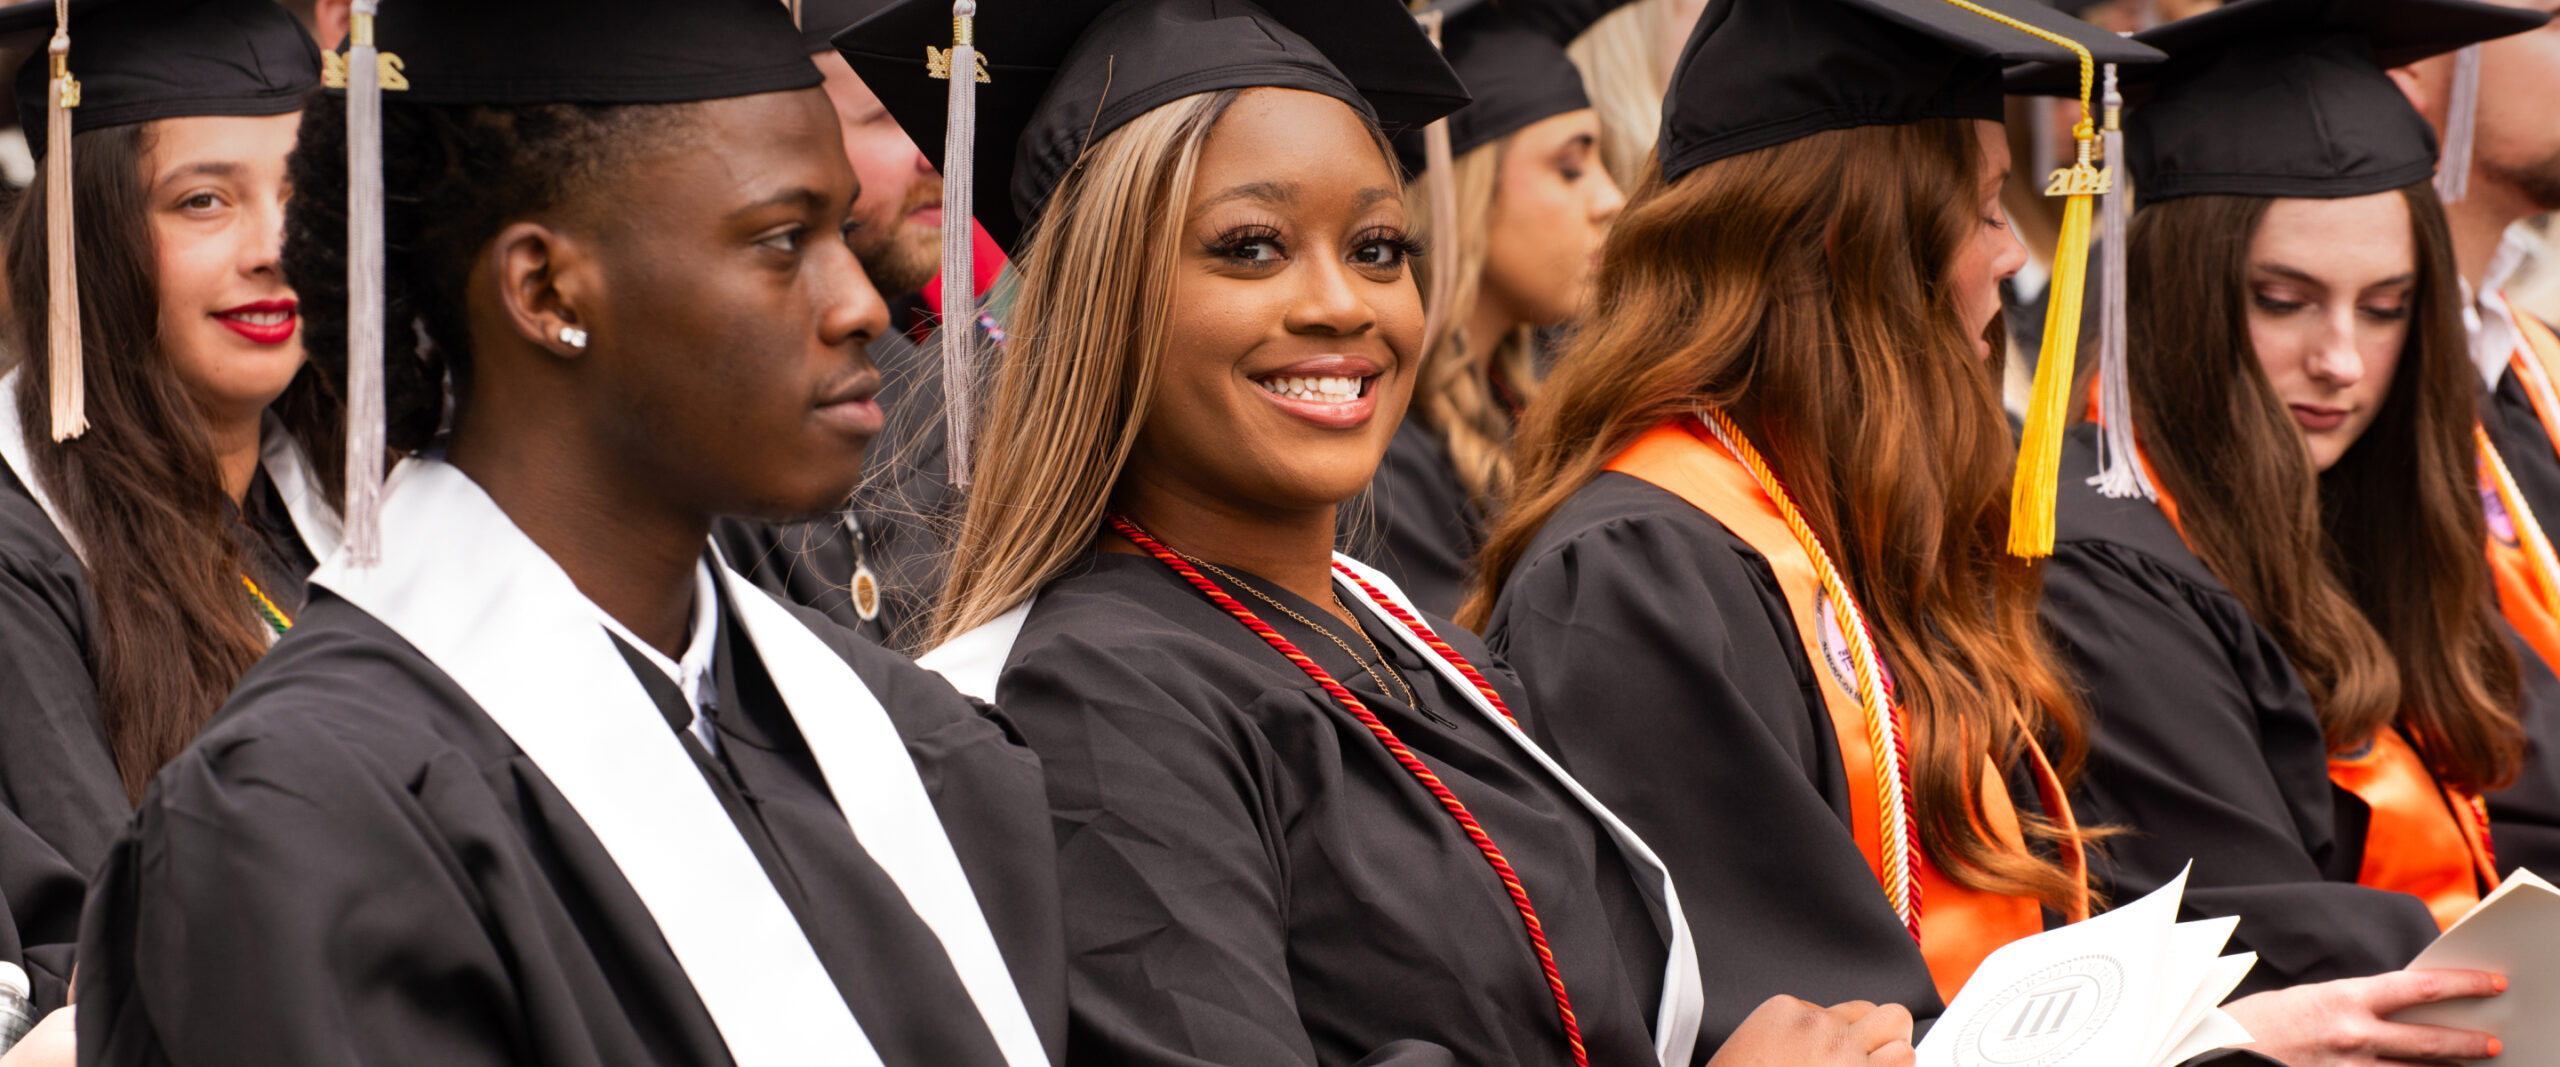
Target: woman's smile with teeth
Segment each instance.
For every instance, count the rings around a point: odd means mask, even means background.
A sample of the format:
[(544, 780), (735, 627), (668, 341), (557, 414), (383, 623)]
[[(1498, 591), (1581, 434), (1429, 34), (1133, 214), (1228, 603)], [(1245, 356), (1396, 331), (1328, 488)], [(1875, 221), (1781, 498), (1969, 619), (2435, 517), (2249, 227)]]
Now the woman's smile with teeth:
[(1255, 380), (1262, 388), (1277, 395), (1299, 400), (1321, 402), (1346, 402), (1360, 398), (1365, 379), (1352, 377), (1329, 376), (1325, 377), (1274, 377)]

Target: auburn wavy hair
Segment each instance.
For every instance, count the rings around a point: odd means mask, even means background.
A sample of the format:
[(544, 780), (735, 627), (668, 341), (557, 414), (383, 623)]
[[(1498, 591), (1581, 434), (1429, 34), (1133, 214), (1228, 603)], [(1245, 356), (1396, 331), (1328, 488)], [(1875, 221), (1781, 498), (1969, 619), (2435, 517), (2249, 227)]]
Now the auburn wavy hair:
[(2178, 509), (2183, 538), (2283, 649), (2318, 711), (2331, 752), (2353, 751), (2396, 723), (2405, 728), (2439, 780), (2478, 791), (2512, 782), (2524, 759), (2519, 660), (2500, 627), (2483, 547), (2488, 537), (2476, 486), (2474, 381), (2445, 212), (2429, 182), (2399, 190), (2408, 205), (2417, 263), (2409, 330), (2389, 393), (2372, 424), (2327, 472), (2315, 472), (2302, 435), (2255, 354), (2248, 327), (2250, 248), (2272, 201), (2258, 197), (2196, 196), (2147, 205), (2133, 219), (2128, 240), (2129, 359), (2136, 430), (2153, 469)]
[[(2081, 889), (2060, 863), (1998, 843), (1980, 801), (1986, 764), (2014, 767), (2031, 735), (2046, 743), (2067, 782), (2087, 753), (2085, 719), (2037, 625), (2040, 569), (2004, 553), (2014, 448), (1997, 392), (1998, 368), (1979, 358), (1947, 280), (1952, 263), (1981, 223), (1971, 198), (1986, 165), (1972, 121), (1936, 119), (1825, 132), (1708, 164), (1667, 184), (1652, 170), (1618, 218), (1605, 246), (1594, 305), (1515, 436), (1513, 497), (1492, 532), (1463, 622), (1482, 627), (1503, 584), (1547, 519), (1645, 430), (1708, 405), (1728, 413), (1779, 472), (1866, 611), (1910, 722), (1911, 764), (1922, 848), (1942, 872), (1971, 888), (2039, 899), (2060, 911)], [(2059, 839), (2057, 825), (2021, 812), (2031, 842)]]

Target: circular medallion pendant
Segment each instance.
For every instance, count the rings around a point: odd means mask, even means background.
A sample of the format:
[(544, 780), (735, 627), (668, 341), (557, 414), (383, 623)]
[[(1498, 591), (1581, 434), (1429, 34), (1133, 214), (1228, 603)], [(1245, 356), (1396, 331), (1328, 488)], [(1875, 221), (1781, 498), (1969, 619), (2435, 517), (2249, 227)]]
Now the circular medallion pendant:
[(867, 564), (858, 566), (851, 583), (851, 591), (858, 616), (865, 621), (872, 621), (877, 618), (880, 606), (880, 594), (878, 581)]

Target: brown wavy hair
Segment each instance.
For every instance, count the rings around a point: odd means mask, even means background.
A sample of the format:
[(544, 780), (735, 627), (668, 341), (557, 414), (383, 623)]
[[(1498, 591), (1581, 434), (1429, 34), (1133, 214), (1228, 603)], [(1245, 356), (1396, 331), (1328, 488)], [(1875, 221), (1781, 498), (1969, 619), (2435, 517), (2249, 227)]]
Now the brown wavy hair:
[[(240, 583), (242, 570), (230, 532), (231, 513), (205, 422), (158, 346), (155, 252), (146, 212), (142, 164), (151, 146), (148, 123), (91, 130), (75, 136), (73, 189), (88, 430), (70, 441), (52, 442), (46, 388), (51, 361), (44, 315), (20, 314), (10, 326), (17, 351), (24, 354), (15, 396), (0, 400), (17, 404), (38, 483), (57, 503), (82, 559), (99, 626), (91, 665), (99, 710), (127, 796), (137, 802), (155, 771), (186, 748), (266, 647), (265, 631)], [(7, 258), (10, 305), (41, 310), (48, 300), (45, 196), (22, 195), (10, 216)], [(334, 499), (342, 446), (331, 431), (340, 405), (323, 394), (306, 366), (274, 407), (320, 469)]]
[[(1497, 376), (1522, 400), (1533, 397), (1539, 385), (1533, 327), (1522, 326), (1498, 337), (1470, 337), (1463, 326), (1480, 296), (1489, 249), (1484, 239), (1450, 241), (1424, 226), (1423, 239), (1454, 254), (1412, 260), (1416, 284), (1428, 295), (1440, 270), (1454, 273), (1449, 304), (1438, 318), (1446, 324), (1440, 334), (1429, 339), (1410, 410), (1446, 447), (1456, 479), (1480, 514), (1496, 511), (1509, 475), (1509, 446), (1515, 416), (1494, 383)], [(1458, 156), (1451, 164), (1456, 233), (1479, 238), (1485, 233), (1511, 137), (1507, 136)], [(1434, 219), (1432, 182), (1414, 182), (1406, 190), (1408, 218)]]
[(2431, 184), (2405, 187), (2418, 263), (2411, 326), (2390, 391), (2371, 426), (2328, 471), (2315, 474), (2305, 441), (2254, 353), (2247, 326), (2249, 249), (2271, 201), (2258, 197), (2196, 196), (2153, 204), (2138, 212), (2128, 232), (2129, 367), (2137, 432), (2165, 491), (2177, 501), (2184, 539), (2286, 652), (2318, 711), (2331, 752), (2353, 751), (2396, 722), (2405, 728), (2440, 780), (2475, 790), (2501, 787), (2520, 773), (2523, 755), (2520, 664), (2500, 628), (2483, 548), (2487, 535), (2476, 486), (2474, 382), (2447, 222)]
[[(2081, 889), (2060, 863), (2005, 848), (1991, 835), (1980, 800), (1986, 760), (2013, 767), (2031, 734), (2049, 744), (2067, 781), (2087, 753), (2085, 721), (2036, 625), (2039, 569), (2003, 552), (2014, 449), (1997, 394), (1998, 368), (1979, 359), (1946, 280), (1952, 262), (1981, 222), (1971, 200), (1985, 166), (1972, 122), (1947, 119), (1825, 132), (1709, 164), (1668, 184), (1651, 171), (1607, 237), (1594, 306), (1515, 437), (1513, 499), (1492, 533), (1463, 622), (1484, 625), (1496, 594), (1546, 521), (1643, 431), (1707, 405), (1728, 413), (1779, 471), (1866, 611), (1912, 724), (1912, 770), (1923, 850), (1944, 873), (1971, 888), (2038, 899), (2061, 911)], [(2057, 840), (2052, 822), (2021, 812), (2031, 840)]]

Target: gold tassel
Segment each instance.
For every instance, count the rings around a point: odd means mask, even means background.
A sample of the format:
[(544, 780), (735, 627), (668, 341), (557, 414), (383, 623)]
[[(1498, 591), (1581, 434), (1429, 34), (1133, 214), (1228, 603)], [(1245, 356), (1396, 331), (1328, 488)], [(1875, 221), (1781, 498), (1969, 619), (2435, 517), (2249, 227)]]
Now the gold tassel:
[(48, 47), (51, 64), (47, 113), (46, 210), (47, 214), (50, 435), (58, 443), (85, 433), (85, 386), (73, 214), (72, 109), (80, 104), (80, 86), (67, 69), (69, 46), (67, 0), (56, 0), (57, 30)]
[[(2055, 536), (2055, 511), (2062, 435), (2071, 399), (2092, 220), (2092, 193), (2070, 194), (2055, 256), (2042, 344), (2023, 432), (2013, 490), (2008, 551), (2014, 556), (2033, 559), (2051, 555)], [(2083, 140), (2084, 162), (2057, 175), (2057, 180), (2085, 169), (2095, 171), (2087, 161), (2087, 140)]]

